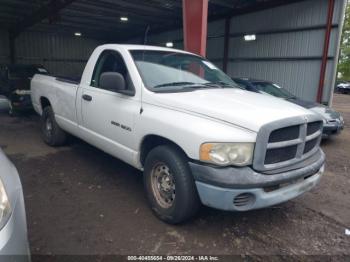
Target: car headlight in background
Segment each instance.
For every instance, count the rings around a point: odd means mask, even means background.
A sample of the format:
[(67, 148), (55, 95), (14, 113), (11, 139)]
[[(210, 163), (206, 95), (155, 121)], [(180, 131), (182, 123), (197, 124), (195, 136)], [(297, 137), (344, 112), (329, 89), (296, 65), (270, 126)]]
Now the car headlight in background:
[(0, 229), (2, 229), (7, 222), (11, 214), (11, 207), (9, 201), (8, 196), (1, 180), (0, 178)]
[(254, 143), (206, 143), (201, 145), (200, 150), (200, 159), (201, 161), (223, 166), (235, 165), (236, 166), (244, 166), (252, 164), (253, 155), (254, 149)]
[(21, 90), (17, 89), (16, 91), (15, 89), (15, 93), (18, 95), (30, 95), (31, 94), (31, 90)]

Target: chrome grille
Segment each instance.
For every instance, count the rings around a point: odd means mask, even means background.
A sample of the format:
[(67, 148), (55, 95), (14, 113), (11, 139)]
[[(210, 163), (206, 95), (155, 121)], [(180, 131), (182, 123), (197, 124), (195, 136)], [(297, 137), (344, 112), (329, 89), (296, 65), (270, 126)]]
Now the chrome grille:
[(310, 115), (305, 118), (297, 117), (271, 123), (261, 128), (258, 134), (253, 165), (256, 170), (264, 171), (287, 167), (304, 160), (318, 151), (322, 135), (323, 122), (316, 115)]

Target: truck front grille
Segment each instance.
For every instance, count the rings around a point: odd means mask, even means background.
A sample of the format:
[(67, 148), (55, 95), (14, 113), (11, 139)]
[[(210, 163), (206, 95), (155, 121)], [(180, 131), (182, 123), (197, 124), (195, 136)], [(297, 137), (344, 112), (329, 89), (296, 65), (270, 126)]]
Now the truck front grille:
[(281, 148), (268, 149), (266, 152), (265, 161), (265, 165), (273, 164), (290, 160), (294, 158), (297, 152), (297, 147), (296, 145), (292, 145), (294, 146), (290, 146)]
[(308, 140), (305, 144), (304, 152), (303, 153), (305, 154), (309, 152), (314, 148), (317, 146), (318, 142), (318, 138), (314, 138), (316, 139), (313, 139), (309, 141)]
[(322, 128), (322, 123), (321, 121), (317, 121), (317, 122), (308, 123), (307, 130), (307, 136), (308, 136), (318, 131)]
[(323, 123), (317, 116), (311, 115), (306, 118), (294, 118), (273, 123), (265, 126), (259, 131), (256, 144), (253, 167), (257, 170), (264, 171), (287, 167), (292, 165), (305, 159), (317, 152), (319, 148), (319, 144), (322, 136), (322, 131)]
[(296, 126), (287, 127), (279, 129), (272, 131), (269, 137), (269, 143), (280, 142), (287, 140), (297, 139), (299, 136), (299, 132), (300, 126), (298, 125), (294, 125)]

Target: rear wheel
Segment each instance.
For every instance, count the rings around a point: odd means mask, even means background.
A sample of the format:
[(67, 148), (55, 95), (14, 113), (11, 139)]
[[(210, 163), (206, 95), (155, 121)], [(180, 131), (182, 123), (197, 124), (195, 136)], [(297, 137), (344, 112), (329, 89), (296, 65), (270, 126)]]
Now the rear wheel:
[(155, 148), (149, 153), (145, 161), (144, 178), (144, 183), (145, 189), (150, 206), (155, 215), (162, 220), (168, 223), (175, 224), (183, 222), (194, 216), (197, 212), (200, 206), (200, 202), (192, 174), (188, 165), (188, 161), (184, 153), (174, 146), (167, 145), (163, 145)]
[(58, 125), (55, 119), (55, 117), (52, 108), (49, 106), (44, 108), (41, 118), (41, 127), (43, 139), (48, 145), (53, 146), (59, 146), (64, 145), (67, 139), (67, 135)]
[(9, 101), (9, 111), (8, 112), (11, 117), (13, 117), (17, 114), (16, 113), (14, 109), (11, 101)]

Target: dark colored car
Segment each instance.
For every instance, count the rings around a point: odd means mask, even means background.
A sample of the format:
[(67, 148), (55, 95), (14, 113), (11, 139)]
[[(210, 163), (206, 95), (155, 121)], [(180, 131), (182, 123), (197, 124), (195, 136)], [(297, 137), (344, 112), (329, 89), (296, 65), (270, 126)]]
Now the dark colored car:
[(20, 111), (24, 111), (32, 109), (32, 105), (30, 95), (30, 82), (32, 78), (35, 74), (48, 74), (48, 72), (43, 66), (39, 65), (29, 65), (16, 64), (12, 65), (6, 65), (0, 66), (0, 94), (4, 95), (8, 98), (9, 102), (9, 111), (10, 115)]
[(314, 102), (303, 100), (297, 97), (289, 92), (285, 89), (272, 82), (263, 80), (258, 80), (247, 78), (232, 78), (241, 87), (246, 90), (263, 94), (266, 94), (281, 98), (293, 103), (299, 105), (312, 111), (322, 116), (324, 124), (323, 133), (323, 137), (328, 137), (335, 134), (339, 134), (344, 127), (344, 122), (343, 118), (340, 113), (324, 105)]
[(349, 94), (350, 92), (350, 84), (349, 82), (341, 81), (342, 82), (338, 82), (336, 86), (336, 91), (340, 93), (347, 94)]

